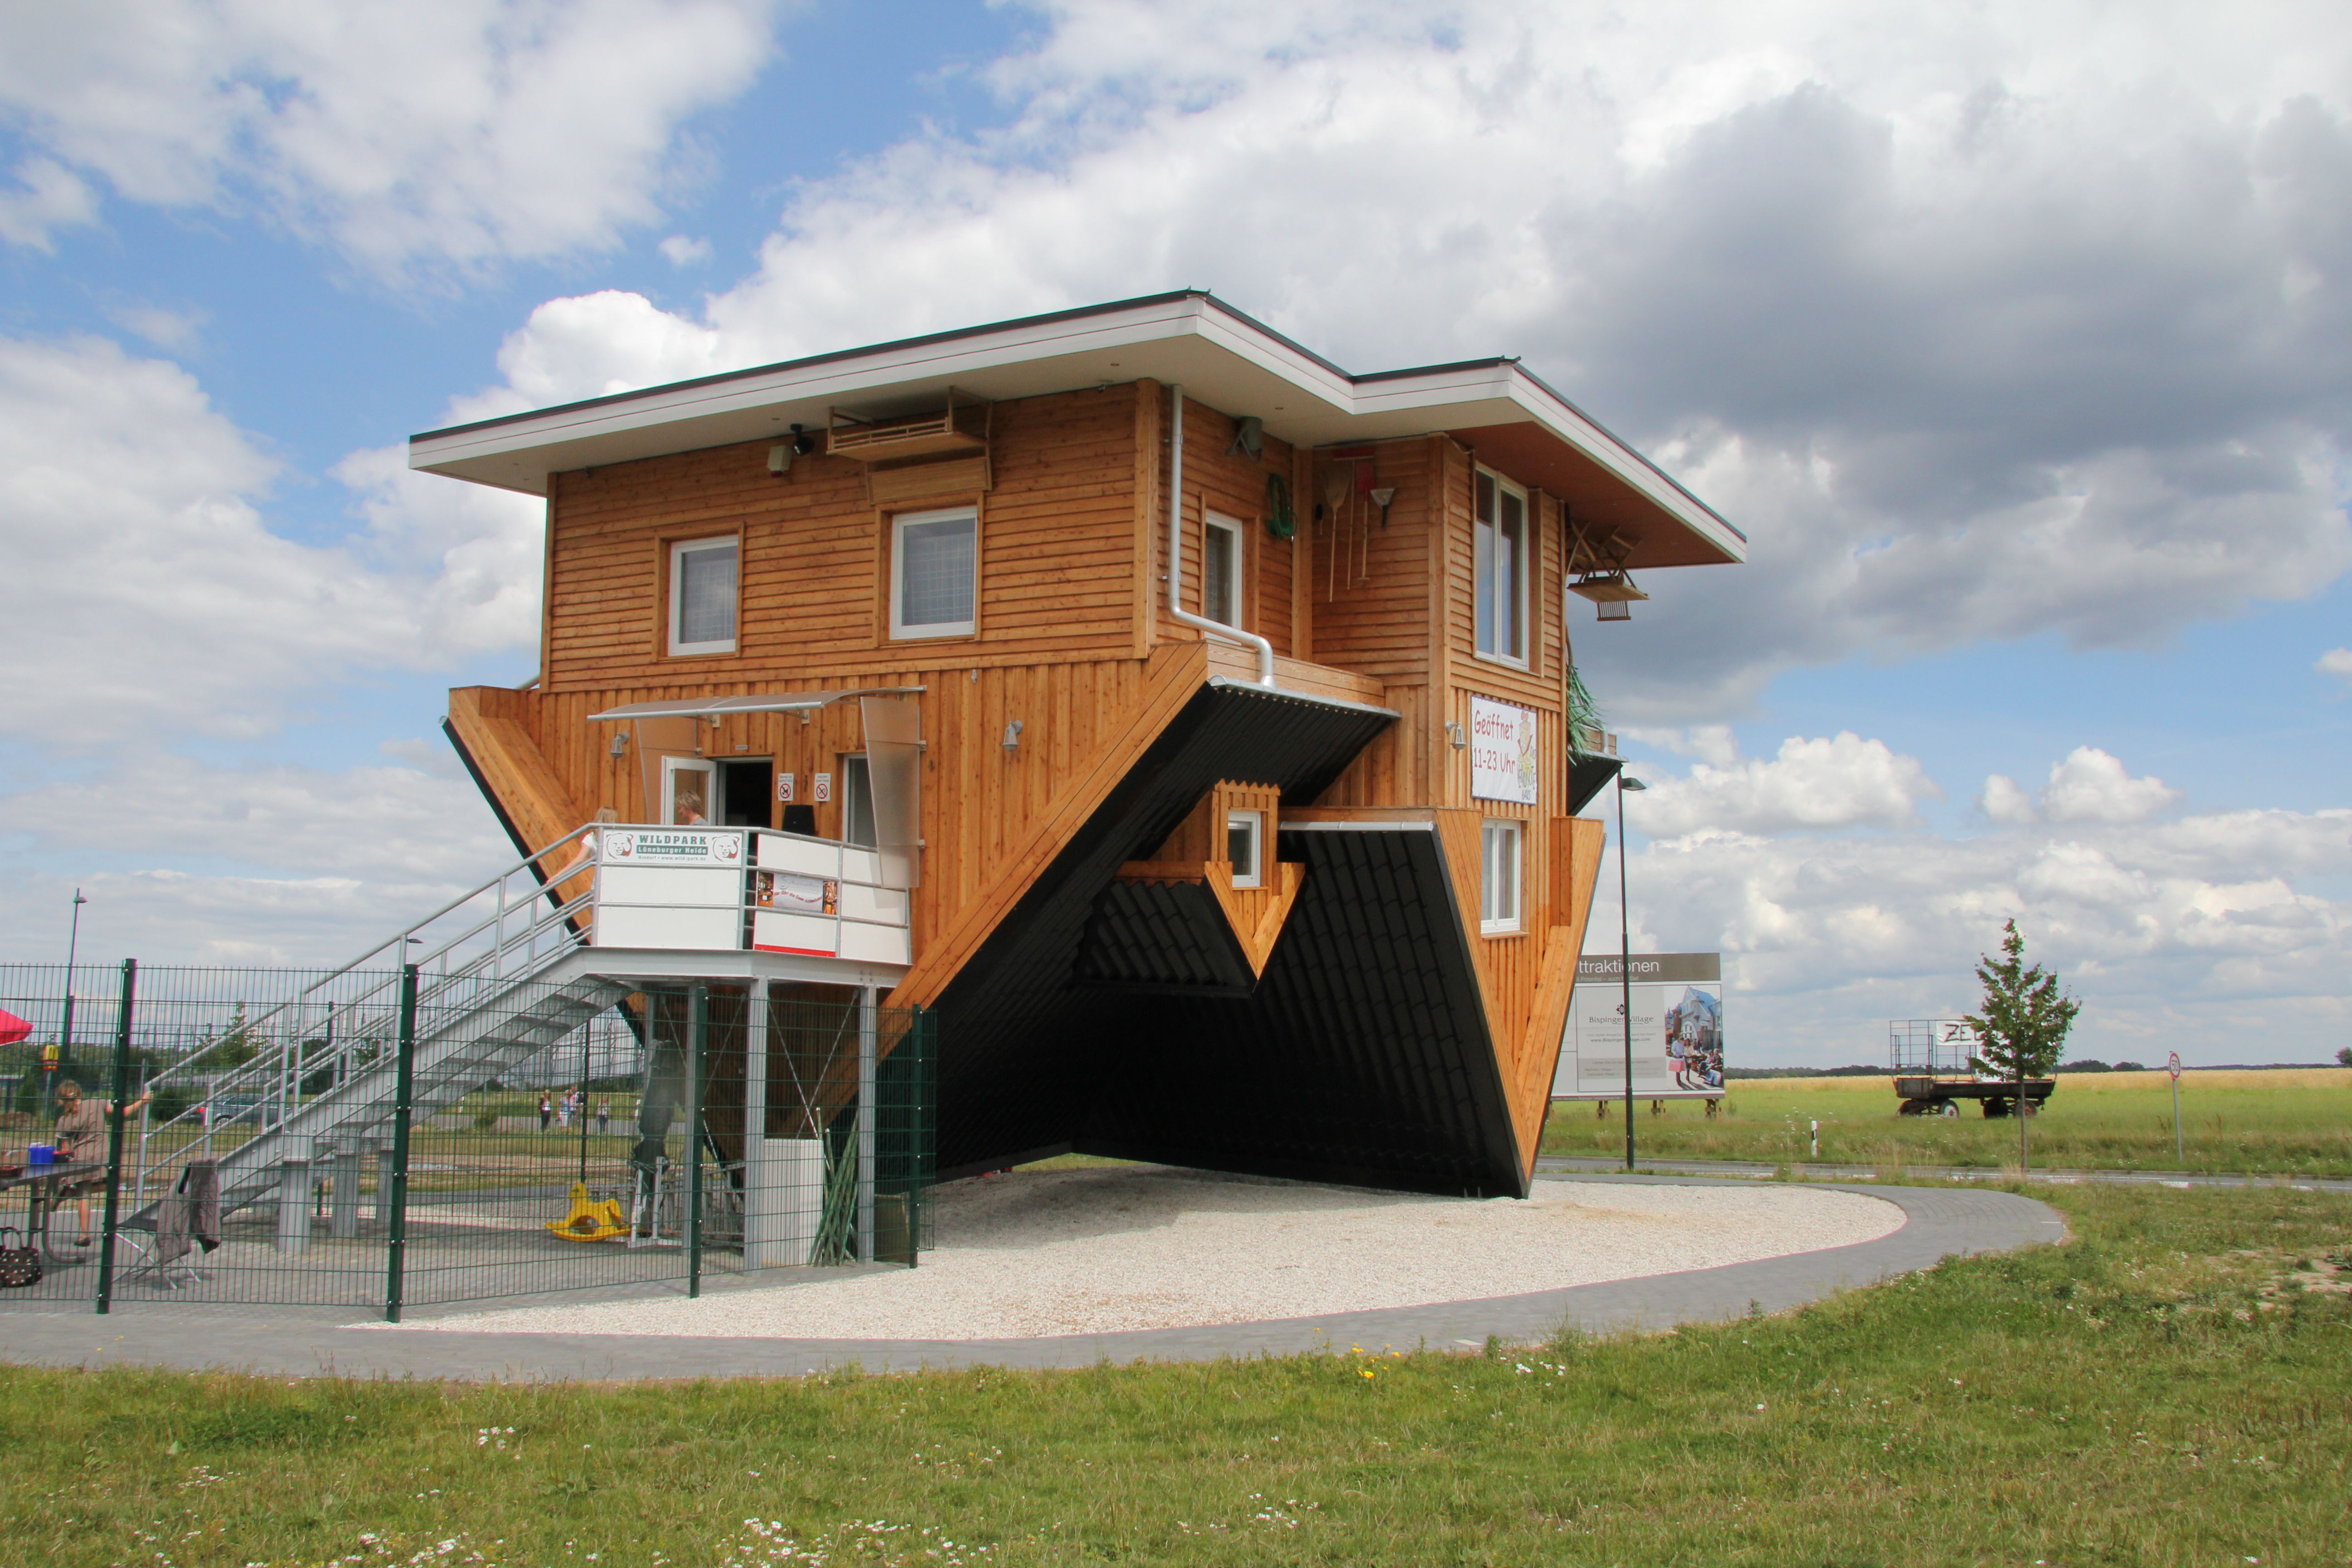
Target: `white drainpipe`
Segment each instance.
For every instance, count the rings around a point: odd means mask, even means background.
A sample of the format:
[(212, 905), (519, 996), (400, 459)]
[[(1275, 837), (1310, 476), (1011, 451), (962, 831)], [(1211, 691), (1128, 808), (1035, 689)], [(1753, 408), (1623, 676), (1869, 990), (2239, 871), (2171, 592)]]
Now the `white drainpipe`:
[(1172, 398), (1171, 479), (1170, 483), (1168, 605), (1171, 617), (1179, 623), (1257, 651), (1259, 667), (1258, 684), (1270, 689), (1276, 687), (1274, 653), (1267, 638), (1185, 611), (1181, 605), (1183, 437), (1182, 392), (1181, 384), (1171, 385)]

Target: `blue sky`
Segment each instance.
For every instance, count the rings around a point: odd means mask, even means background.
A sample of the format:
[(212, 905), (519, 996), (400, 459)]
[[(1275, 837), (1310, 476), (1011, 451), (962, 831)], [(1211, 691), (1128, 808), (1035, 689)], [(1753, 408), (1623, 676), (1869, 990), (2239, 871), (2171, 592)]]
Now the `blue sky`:
[(1609, 6), (1101, 1), (869, 7), (751, 0), (419, 0), (401, 13), (162, 1), (0, 18), (0, 563), (20, 592), (0, 726), (0, 938), (11, 957), (55, 957), (77, 882), (89, 950), (211, 962), (323, 962), (496, 868), (506, 847), (436, 734), (447, 686), (531, 674), (537, 517), (530, 504), (401, 472), (400, 441), (440, 423), (905, 334), (1179, 286), (1204, 286), (1356, 369), (1513, 352), (1672, 469), (1758, 542), (1748, 567), (1655, 574), (1632, 626), (1577, 626), (1579, 655), (1644, 776), (1630, 865), (1637, 947), (1722, 949), (1750, 1060), (1867, 1060), (1885, 1020), (1965, 1004), (1969, 965), (2013, 913), (2084, 994), (2087, 1054), (2315, 1061), (2352, 1039), (2345, 976), (2352, 886), (2346, 425), (2352, 396), (2352, 30), (2333, 7), (2285, 3), (2238, 19), (2058, 3), (1922, 6), (1895, 24), (1850, 0)]

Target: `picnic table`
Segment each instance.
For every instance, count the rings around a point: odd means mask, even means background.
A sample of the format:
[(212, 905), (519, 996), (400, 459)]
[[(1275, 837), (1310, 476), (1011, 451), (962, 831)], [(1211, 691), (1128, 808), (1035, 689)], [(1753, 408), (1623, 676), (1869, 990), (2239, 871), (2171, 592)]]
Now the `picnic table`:
[(102, 1161), (26, 1166), (19, 1173), (0, 1178), (0, 1194), (20, 1186), (27, 1190), (25, 1228), (33, 1245), (38, 1247), (48, 1260), (60, 1263), (79, 1262), (95, 1255), (95, 1247), (86, 1251), (68, 1246), (62, 1253), (50, 1245), (47, 1236), (48, 1218), (59, 1206), (72, 1200), (62, 1191), (67, 1185), (86, 1181), (104, 1179), (108, 1166)]

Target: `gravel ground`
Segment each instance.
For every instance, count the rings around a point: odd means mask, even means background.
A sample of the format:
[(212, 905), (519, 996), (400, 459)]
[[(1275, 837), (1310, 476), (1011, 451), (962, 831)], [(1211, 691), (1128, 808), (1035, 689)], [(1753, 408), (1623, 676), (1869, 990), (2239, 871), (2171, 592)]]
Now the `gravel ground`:
[(936, 1247), (915, 1270), (868, 1273), (787, 1289), (732, 1290), (711, 1297), (526, 1309), (454, 1316), (403, 1326), (417, 1330), (903, 1340), (1005, 1339), (1255, 1321), (1495, 1297), (1712, 1267), (1865, 1242), (1900, 1227), (1903, 1211), (1871, 1196), (1779, 1185), (1740, 1189), (1538, 1181), (1530, 1201), (1433, 1198), (1146, 1166), (1021, 1173), (950, 1184), (936, 1191)]

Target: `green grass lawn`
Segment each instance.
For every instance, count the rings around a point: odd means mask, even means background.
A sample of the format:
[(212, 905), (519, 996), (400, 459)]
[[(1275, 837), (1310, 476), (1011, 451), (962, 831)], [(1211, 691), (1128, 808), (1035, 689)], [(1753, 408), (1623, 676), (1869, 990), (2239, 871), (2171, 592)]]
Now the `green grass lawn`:
[[(1809, 1121), (1821, 1121), (1820, 1160), (1873, 1165), (2015, 1166), (2019, 1129), (2012, 1119), (1986, 1120), (1970, 1107), (1955, 1119), (1898, 1117), (1891, 1078), (1738, 1079), (1728, 1085), (1721, 1116), (1709, 1120), (1700, 1101), (1667, 1102), (1661, 1116), (1637, 1100), (1637, 1152), (1660, 1158), (1711, 1158), (1787, 1163), (1810, 1159)], [(2319, 1068), (2261, 1072), (2193, 1071), (2181, 1079), (2182, 1128), (2187, 1170), (2352, 1176), (2352, 1069)], [(2031, 1157), (2035, 1167), (2178, 1169), (2168, 1077), (2155, 1072), (2062, 1075), (2050, 1102), (2030, 1127)], [(1604, 1120), (1587, 1103), (1554, 1105), (1541, 1145), (1545, 1154), (1622, 1156), (1622, 1110), (1612, 1102)]]
[(140, 1372), (0, 1371), (1, 1555), (21, 1563), (201, 1565), (294, 1563), (1132, 1564), (2245, 1564), (2343, 1563), (2352, 1529), (2352, 1198), (2316, 1192), (2074, 1188), (2050, 1193), (2075, 1230), (2070, 1245), (1962, 1261), (1781, 1318), (1475, 1355), (1334, 1353), (1214, 1364), (582, 1387), (278, 1381)]

